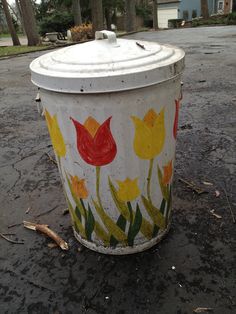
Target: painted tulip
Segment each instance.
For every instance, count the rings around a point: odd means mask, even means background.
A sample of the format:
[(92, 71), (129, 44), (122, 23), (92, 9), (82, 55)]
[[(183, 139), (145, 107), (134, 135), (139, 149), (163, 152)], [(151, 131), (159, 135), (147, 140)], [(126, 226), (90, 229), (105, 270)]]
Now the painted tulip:
[(78, 176), (71, 176), (71, 184), (72, 190), (76, 197), (78, 197), (80, 199), (86, 199), (88, 196), (88, 191), (85, 184), (85, 179), (79, 179)]
[(45, 110), (45, 116), (48, 127), (49, 132), (54, 150), (58, 157), (64, 157), (66, 154), (66, 148), (63, 137), (58, 124), (57, 117), (56, 115), (52, 116), (51, 116), (47, 110)]
[(164, 110), (163, 108), (159, 114), (157, 114), (154, 109), (150, 109), (146, 114), (143, 120), (135, 116), (131, 117), (133, 121), (135, 128), (134, 146), (134, 150), (138, 157), (142, 159), (146, 159), (151, 160), (161, 152), (163, 148), (165, 140), (165, 135), (164, 114)]
[(83, 125), (77, 121), (72, 118), (71, 119), (73, 122), (76, 130), (77, 136), (77, 148), (79, 153), (84, 161), (89, 164), (96, 166), (103, 166), (112, 162), (116, 156), (117, 150), (116, 144), (112, 135), (110, 128), (110, 123), (111, 117), (108, 118), (104, 123), (100, 125), (96, 120), (91, 117), (89, 117)]
[(162, 181), (163, 185), (166, 185), (170, 183), (172, 176), (173, 170), (172, 159), (170, 162), (166, 164), (163, 168), (164, 171)]
[(121, 181), (117, 181), (119, 188), (117, 192), (117, 195), (120, 200), (124, 202), (128, 202), (132, 201), (137, 198), (140, 194), (141, 193), (139, 188), (138, 185), (138, 178), (132, 180), (128, 178), (125, 179), (127, 180)]
[(175, 139), (177, 138), (178, 122), (179, 116), (180, 100), (175, 100), (175, 105), (176, 109), (175, 112), (175, 116), (173, 130), (173, 135)]

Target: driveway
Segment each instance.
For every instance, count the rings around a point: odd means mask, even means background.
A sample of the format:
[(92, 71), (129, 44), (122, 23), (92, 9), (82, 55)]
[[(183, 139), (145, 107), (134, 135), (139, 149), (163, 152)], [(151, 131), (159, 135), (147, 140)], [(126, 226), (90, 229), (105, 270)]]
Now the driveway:
[[(30, 83), (29, 63), (35, 58), (46, 52), (39, 52), (8, 59), (0, 60), (0, 157), (0, 233), (14, 233), (13, 238), (19, 241), (23, 240), (25, 244), (13, 244), (0, 237), (0, 313), (36, 313), (141, 314), (145, 313), (176, 314), (188, 314), (198, 307), (212, 308), (215, 314), (227, 314), (236, 312), (235, 287), (235, 227), (234, 218), (236, 214), (235, 154), (236, 122), (236, 82), (235, 52), (236, 26), (227, 26), (138, 33), (128, 37), (138, 40), (149, 40), (178, 45), (186, 50), (186, 69), (183, 77), (184, 85), (184, 97), (180, 115), (175, 171), (173, 223), (169, 234), (160, 244), (145, 252), (130, 256), (105, 256), (81, 247), (73, 237), (69, 215), (63, 215), (63, 210), (67, 207), (63, 195), (57, 169), (46, 153), (53, 155), (44, 120), (38, 114), (34, 99), (38, 90)], [(63, 252), (57, 248), (48, 248), (50, 241), (43, 236), (23, 228), (21, 224), (22, 220), (35, 221), (47, 224), (69, 242), (70, 250)], [(186, 185), (185, 181), (193, 183), (207, 192), (199, 195)]]

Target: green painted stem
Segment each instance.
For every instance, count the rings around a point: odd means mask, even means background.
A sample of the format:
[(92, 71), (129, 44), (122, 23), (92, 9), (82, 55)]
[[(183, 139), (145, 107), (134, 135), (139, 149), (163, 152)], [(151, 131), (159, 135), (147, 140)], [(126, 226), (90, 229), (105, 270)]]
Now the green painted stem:
[(100, 196), (100, 172), (101, 168), (100, 166), (96, 166), (96, 192), (97, 198), (99, 205), (101, 208), (102, 210), (103, 208)]
[(151, 183), (152, 174), (153, 166), (154, 159), (150, 159), (149, 168), (147, 180), (147, 197), (150, 203), (152, 204), (151, 195), (150, 189)]
[(133, 221), (133, 213), (132, 206), (129, 200), (127, 203), (128, 210), (129, 208), (130, 220), (130, 224), (132, 227)]

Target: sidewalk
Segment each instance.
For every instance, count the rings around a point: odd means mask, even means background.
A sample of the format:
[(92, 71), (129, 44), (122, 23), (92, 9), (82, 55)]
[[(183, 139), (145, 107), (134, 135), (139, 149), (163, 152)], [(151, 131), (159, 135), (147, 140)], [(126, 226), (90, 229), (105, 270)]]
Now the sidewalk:
[[(3, 46), (11, 46), (13, 45), (11, 37), (0, 37), (0, 47)], [(19, 37), (19, 38), (21, 45), (27, 45), (27, 38), (25, 37)]]

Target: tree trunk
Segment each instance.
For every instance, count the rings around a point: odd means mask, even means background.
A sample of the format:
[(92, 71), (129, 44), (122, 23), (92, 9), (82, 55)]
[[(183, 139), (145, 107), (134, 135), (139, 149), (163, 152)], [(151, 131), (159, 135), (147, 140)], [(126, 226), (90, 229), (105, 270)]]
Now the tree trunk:
[(207, 19), (209, 17), (208, 4), (208, 0), (201, 0), (201, 13), (204, 19)]
[(92, 16), (93, 32), (93, 36), (97, 30), (103, 30), (104, 27), (103, 22), (103, 9), (102, 0), (90, 0), (91, 6)]
[(156, 31), (158, 28), (158, 9), (157, 0), (153, 0), (153, 27)]
[(28, 41), (28, 46), (35, 46), (39, 44), (40, 43), (40, 39), (37, 31), (37, 27), (36, 22), (35, 15), (33, 7), (31, 0), (19, 0), (20, 7), (22, 14), (23, 21), (24, 27)]
[(107, 29), (110, 30), (111, 30), (111, 23), (112, 25), (111, 18), (111, 12), (110, 8), (105, 8), (104, 12), (106, 21)]
[(11, 35), (12, 41), (14, 46), (17, 46), (21, 45), (12, 21), (12, 18), (9, 10), (8, 5), (6, 0), (2, 0), (2, 2), (3, 10), (5, 14), (8, 27)]
[(82, 23), (81, 11), (80, 0), (73, 0), (72, 4), (73, 6), (73, 11), (74, 21), (75, 25), (81, 25)]
[(21, 25), (21, 29), (23, 34), (25, 35), (26, 34), (25, 32), (23, 20), (22, 15), (21, 9), (19, 4), (19, 0), (15, 0), (16, 7), (18, 14)]
[(125, 0), (125, 12), (126, 10), (125, 19), (125, 29), (127, 32), (131, 32), (136, 30), (136, 11), (135, 7), (136, 1), (134, 0)]

